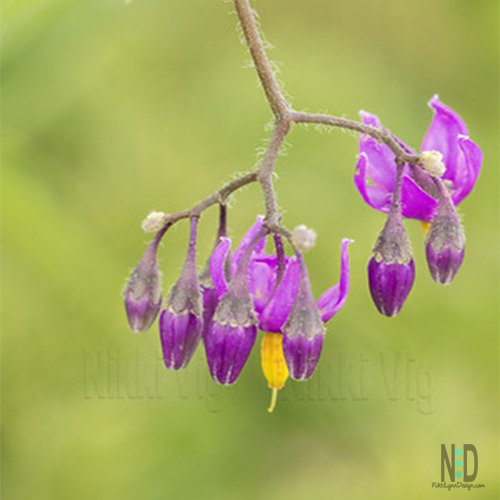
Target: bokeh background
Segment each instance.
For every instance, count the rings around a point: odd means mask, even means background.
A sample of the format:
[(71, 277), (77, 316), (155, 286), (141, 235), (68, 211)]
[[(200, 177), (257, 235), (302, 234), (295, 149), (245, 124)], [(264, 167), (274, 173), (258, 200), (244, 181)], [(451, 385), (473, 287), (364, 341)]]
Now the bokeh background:
[[(287, 151), (277, 163), (279, 201), (289, 228), (304, 222), (319, 233), (317, 247), (306, 256), (317, 295), (338, 279), (340, 238), (351, 237), (352, 281), (347, 307), (331, 321), (320, 367), (309, 384), (287, 383), (273, 415), (266, 414), (270, 394), (260, 370), (257, 346), (237, 385), (223, 389), (210, 381), (202, 347), (185, 373), (163, 370), (156, 327), (141, 336), (129, 332), (119, 292), (148, 241), (139, 224), (150, 210), (176, 211), (185, 209), (255, 163), (269, 133), (270, 113), (244, 48), (231, 2), (216, 0), (4, 0), (3, 5), (3, 164), (2, 175), (3, 241), (2, 396), (3, 493), (5, 499), (265, 499), (340, 498), (420, 499), (438, 496), (498, 497), (498, 392), (499, 206), (498, 2), (494, 0), (446, 0), (254, 1), (282, 79), (296, 108), (356, 117), (359, 109), (371, 110), (408, 143), (418, 148), (433, 113), (425, 104), (436, 93), (464, 117), (474, 140), (482, 147), (486, 159), (476, 189), (461, 207), (468, 236), (466, 261), (454, 284), (443, 289), (427, 274), (420, 225), (408, 223), (417, 262), (417, 281), (402, 314), (392, 321), (378, 315), (368, 295), (364, 266), (384, 218), (364, 205), (351, 183), (358, 143), (353, 134), (297, 126), (289, 136)], [(440, 444), (475, 444), (479, 455), (478, 490), (449, 492), (431, 489), (431, 481), (440, 481)], [(187, 225), (181, 223), (166, 236), (161, 252), (165, 293), (178, 276), (186, 249)], [(256, 185), (235, 196), (230, 213), (231, 236), (239, 240), (263, 206)], [(202, 219), (199, 242), (201, 266), (212, 246), (217, 214), (209, 212)]]

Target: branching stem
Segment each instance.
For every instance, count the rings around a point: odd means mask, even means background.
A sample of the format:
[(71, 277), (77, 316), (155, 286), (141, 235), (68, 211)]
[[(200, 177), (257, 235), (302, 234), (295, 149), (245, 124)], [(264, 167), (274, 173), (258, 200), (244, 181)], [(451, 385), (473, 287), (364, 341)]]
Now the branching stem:
[(189, 210), (166, 216), (165, 223), (170, 225), (182, 219), (198, 217), (207, 209), (216, 204), (225, 204), (232, 193), (251, 183), (258, 182), (262, 190), (266, 211), (265, 223), (270, 232), (281, 235), (290, 240), (292, 234), (281, 225), (281, 218), (273, 184), (273, 174), (277, 158), (283, 143), (293, 124), (319, 124), (352, 130), (370, 136), (391, 149), (398, 164), (410, 164), (414, 170), (420, 170), (420, 156), (411, 153), (393, 133), (384, 127), (376, 127), (352, 120), (325, 114), (317, 114), (294, 111), (283, 95), (268, 58), (256, 23), (254, 14), (248, 0), (234, 0), (235, 8), (258, 76), (275, 119), (273, 131), (260, 167), (254, 171), (241, 176), (227, 184)]

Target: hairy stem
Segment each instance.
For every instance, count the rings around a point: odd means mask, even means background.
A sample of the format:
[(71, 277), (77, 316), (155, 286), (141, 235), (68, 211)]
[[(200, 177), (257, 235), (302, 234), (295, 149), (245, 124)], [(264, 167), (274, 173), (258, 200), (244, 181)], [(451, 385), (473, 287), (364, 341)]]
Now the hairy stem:
[(309, 113), (294, 111), (283, 95), (269, 61), (256, 23), (254, 14), (248, 0), (234, 0), (235, 9), (258, 76), (275, 119), (274, 129), (261, 164), (259, 168), (232, 181), (190, 209), (176, 214), (170, 214), (165, 217), (165, 224), (170, 225), (182, 219), (198, 217), (207, 209), (216, 204), (225, 204), (231, 194), (250, 183), (259, 182), (262, 191), (266, 210), (265, 222), (268, 231), (291, 240), (291, 232), (282, 226), (273, 183), (273, 174), (277, 158), (283, 143), (293, 124), (321, 124), (355, 131), (372, 137), (379, 142), (388, 146), (394, 154), (397, 164), (409, 163), (416, 177), (424, 177), (420, 173), (420, 156), (412, 153), (399, 138), (386, 128), (382, 127), (378, 128), (356, 121), (330, 115)]
[(290, 106), (282, 94), (264, 48), (263, 42), (255, 21), (255, 17), (248, 0), (234, 0), (236, 11), (248, 46), (258, 75), (270, 106), (277, 120), (287, 117), (290, 111)]

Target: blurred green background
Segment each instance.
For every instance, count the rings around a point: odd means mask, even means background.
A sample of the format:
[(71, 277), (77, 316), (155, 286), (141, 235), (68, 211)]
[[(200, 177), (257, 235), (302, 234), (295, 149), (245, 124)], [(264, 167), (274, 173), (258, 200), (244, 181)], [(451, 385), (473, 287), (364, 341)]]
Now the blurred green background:
[[(497, 0), (343, 1), (254, 0), (267, 38), (275, 47), (270, 52), (296, 108), (356, 118), (359, 108), (374, 112), (398, 135), (417, 149), (433, 114), (425, 104), (435, 93), (461, 114), (486, 158), (475, 192), (461, 206), (468, 238), (466, 262), (452, 287), (436, 286), (427, 273), (419, 224), (408, 223), (418, 267), (415, 287), (401, 315), (392, 321), (377, 315), (366, 288), (365, 264), (384, 218), (364, 205), (351, 183), (358, 143), (354, 134), (296, 126), (277, 165), (279, 201), (289, 228), (303, 222), (319, 233), (317, 247), (306, 256), (316, 294), (338, 280), (340, 238), (351, 237), (352, 281), (347, 307), (331, 322), (319, 369), (308, 384), (288, 382), (272, 416), (266, 413), (270, 395), (260, 369), (257, 345), (237, 385), (223, 389), (210, 381), (201, 347), (186, 372), (174, 373), (163, 370), (157, 329), (138, 336), (128, 330), (120, 294), (125, 278), (141, 256), (149, 237), (140, 231), (140, 222), (150, 210), (178, 211), (189, 207), (238, 173), (253, 167), (269, 133), (270, 113), (243, 45), (231, 3), (218, 0), (3, 0), (3, 167), (2, 171), (3, 247), (2, 390), (3, 398), (3, 493), (5, 499), (260, 499), (346, 498), (420, 499), (435, 496), (498, 497), (498, 392), (499, 206), (498, 4)], [(474, 443), (479, 455), (478, 482), (486, 489), (447, 492), (431, 489), (431, 481), (440, 481), (440, 445)], [(165, 292), (178, 276), (187, 246), (185, 223), (170, 231), (160, 252)], [(238, 240), (262, 209), (260, 192), (255, 185), (236, 195), (230, 215), (231, 235)], [(204, 215), (200, 230), (200, 264), (206, 259), (214, 239), (215, 212)]]

